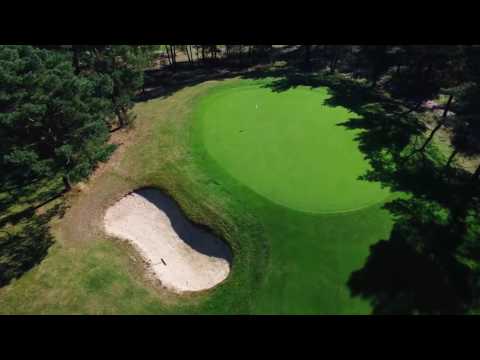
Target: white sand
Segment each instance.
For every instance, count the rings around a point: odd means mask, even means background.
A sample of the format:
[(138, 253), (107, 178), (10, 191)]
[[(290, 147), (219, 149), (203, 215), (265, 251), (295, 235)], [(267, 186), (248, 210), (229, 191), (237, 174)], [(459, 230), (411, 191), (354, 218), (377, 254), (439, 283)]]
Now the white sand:
[(228, 275), (230, 270), (231, 254), (229, 248), (223, 241), (207, 231), (191, 223), (183, 214), (175, 201), (155, 189), (141, 189), (126, 196), (107, 210), (104, 220), (106, 230), (108, 234), (130, 241), (138, 249), (149, 265), (154, 274), (166, 288), (178, 292), (207, 290), (222, 282)]

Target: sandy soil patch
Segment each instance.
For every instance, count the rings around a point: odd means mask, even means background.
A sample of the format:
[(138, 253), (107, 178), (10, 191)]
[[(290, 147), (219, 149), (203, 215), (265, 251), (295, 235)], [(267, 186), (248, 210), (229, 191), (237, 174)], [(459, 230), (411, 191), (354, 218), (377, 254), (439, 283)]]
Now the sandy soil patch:
[(105, 215), (104, 222), (105, 229), (108, 234), (130, 241), (139, 251), (145, 259), (156, 278), (167, 288), (176, 292), (197, 291), (211, 288), (223, 281), (229, 274), (232, 257), (229, 249), (226, 243), (205, 229), (194, 224), (188, 220), (174, 200), (164, 194), (158, 190), (149, 188), (139, 190), (127, 195), (107, 210)]

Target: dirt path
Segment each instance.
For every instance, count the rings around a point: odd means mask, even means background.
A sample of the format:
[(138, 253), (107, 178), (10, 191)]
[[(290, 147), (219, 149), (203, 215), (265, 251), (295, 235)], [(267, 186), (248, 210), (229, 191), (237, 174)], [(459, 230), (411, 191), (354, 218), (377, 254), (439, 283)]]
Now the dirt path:
[(112, 173), (121, 171), (120, 164), (128, 148), (137, 142), (138, 132), (145, 130), (142, 127), (134, 129), (124, 130), (117, 131), (111, 135), (110, 143), (117, 144), (118, 147), (107, 162), (101, 163), (87, 181), (77, 184), (66, 196), (66, 201), (69, 207), (63, 219), (54, 226), (54, 230), (58, 232), (62, 240), (67, 241), (72, 245), (81, 241), (91, 240), (100, 235), (103, 230), (102, 218), (107, 205), (111, 200), (112, 195), (122, 191), (128, 191), (130, 185), (124, 180), (111, 177)]

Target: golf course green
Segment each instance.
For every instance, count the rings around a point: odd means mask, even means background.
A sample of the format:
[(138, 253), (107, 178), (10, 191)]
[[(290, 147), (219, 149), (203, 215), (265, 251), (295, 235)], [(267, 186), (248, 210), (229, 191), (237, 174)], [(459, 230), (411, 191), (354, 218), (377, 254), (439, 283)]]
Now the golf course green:
[[(328, 89), (299, 87), (282, 92), (274, 92), (267, 86), (268, 82), (251, 80), (234, 80), (213, 87), (195, 102), (192, 126), (192, 148), (197, 164), (220, 186), (226, 189), (230, 198), (243, 206), (246, 213), (251, 213), (261, 225), (269, 241), (268, 265), (256, 296), (250, 300), (250, 312), (264, 314), (366, 314), (371, 312), (371, 305), (364, 299), (352, 297), (347, 284), (352, 272), (362, 267), (369, 253), (369, 246), (389, 236), (392, 224), (389, 213), (382, 208), (384, 201), (392, 195), (378, 184), (357, 179), (370, 167), (361, 152), (355, 139), (357, 132), (338, 125), (357, 115), (341, 107), (330, 107), (324, 103), (328, 96)], [(212, 299), (211, 307), (219, 309), (223, 306)]]
[(388, 192), (375, 183), (363, 181), (357, 178), (369, 168), (355, 141), (356, 131), (348, 130), (339, 124), (357, 115), (344, 108), (323, 105), (328, 96), (327, 88), (309, 89), (301, 86), (278, 94), (267, 88), (246, 81), (234, 87), (221, 88), (204, 98), (200, 105), (201, 111), (200, 117), (202, 137), (209, 155), (232, 176), (259, 194), (278, 204), (292, 209), (313, 213), (328, 213), (352, 211), (380, 202), (388, 196)]
[[(52, 225), (56, 241), (45, 260), (18, 280), (0, 290), (0, 314), (371, 314), (373, 304), (369, 298), (353, 297), (348, 283), (352, 273), (363, 268), (370, 253), (370, 246), (389, 238), (393, 223), (392, 215), (382, 207), (393, 195), (373, 182), (358, 180), (369, 165), (358, 148), (357, 131), (339, 125), (356, 115), (343, 108), (328, 106), (329, 89), (298, 87), (279, 92), (272, 91), (270, 84), (274, 79), (251, 80), (236, 78), (210, 81), (187, 87), (170, 96), (136, 104), (135, 113), (138, 118), (131, 137), (116, 155), (111, 166), (89, 181), (87, 190), (71, 198), (68, 212)], [(144, 266), (134, 249), (103, 234), (104, 204), (113, 204), (127, 192), (147, 186), (166, 190), (178, 203), (192, 221), (205, 225), (228, 242), (233, 254), (232, 266), (226, 280), (211, 290), (193, 295), (177, 296), (154, 286), (144, 276)]]
[(447, 45), (353, 44), (227, 45), (94, 44), (90, 45), (0, 45), (0, 301), (0, 315), (455, 315), (480, 314), (480, 121), (480, 45)]

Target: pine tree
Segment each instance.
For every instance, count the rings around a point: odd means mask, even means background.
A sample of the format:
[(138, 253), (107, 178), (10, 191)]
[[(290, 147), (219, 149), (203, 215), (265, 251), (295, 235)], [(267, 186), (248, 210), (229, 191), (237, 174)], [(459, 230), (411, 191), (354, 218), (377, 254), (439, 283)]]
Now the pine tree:
[(88, 176), (98, 162), (106, 159), (113, 149), (107, 143), (109, 132), (104, 119), (109, 113), (109, 102), (102, 96), (112, 90), (110, 84), (104, 77), (93, 75), (80, 77), (76, 75), (69, 57), (65, 53), (26, 46), (0, 46), (0, 129), (1, 145), (0, 167), (7, 180), (13, 183), (25, 183), (38, 178), (59, 175), (63, 178), (66, 188), (70, 189), (72, 183)]

